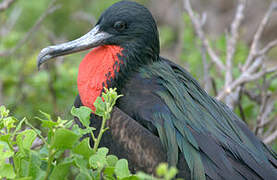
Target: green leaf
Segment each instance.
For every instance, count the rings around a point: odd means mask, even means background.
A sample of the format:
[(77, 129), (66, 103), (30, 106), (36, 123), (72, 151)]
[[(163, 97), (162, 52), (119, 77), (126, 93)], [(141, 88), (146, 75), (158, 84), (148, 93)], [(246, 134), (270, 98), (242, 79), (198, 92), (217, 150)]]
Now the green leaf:
[(109, 110), (107, 111), (111, 111), (113, 106), (115, 105), (116, 101), (118, 98), (124, 96), (122, 95), (118, 95), (116, 91), (116, 88), (112, 89), (111, 87), (110, 89), (104, 88), (105, 92), (106, 93), (102, 93), (102, 97), (104, 98), (104, 102), (107, 104), (106, 111)]
[(61, 129), (57, 129), (55, 133), (51, 144), (51, 148), (55, 148), (59, 150), (60, 149), (71, 149), (78, 141), (80, 137), (81, 136), (79, 136), (73, 132), (67, 129), (59, 128)]
[(78, 127), (78, 130), (81, 135), (89, 134), (93, 131), (96, 129), (94, 127), (90, 127), (83, 129), (82, 129)]
[(43, 171), (40, 169), (42, 162), (40, 158), (38, 153), (34, 151), (31, 151), (30, 156), (29, 163), (30, 161), (29, 168), (29, 176), (32, 176), (33, 178), (34, 179), (38, 179), (36, 180), (42, 179), (45, 175), (45, 171)]
[(91, 175), (93, 180), (95, 179), (96, 180), (100, 180), (102, 175), (101, 171), (102, 173), (102, 169), (100, 170), (96, 170), (92, 171)]
[(81, 128), (76, 124), (74, 126), (73, 124), (72, 131), (73, 132), (79, 135), (83, 135), (82, 134), (80, 131)]
[(108, 155), (107, 158), (108, 165), (113, 167), (114, 166), (115, 166), (118, 160), (118, 158), (116, 156), (112, 155)]
[(20, 178), (16, 178), (15, 180), (33, 180), (33, 178), (31, 177), (24, 177)]
[[(14, 164), (16, 169), (17, 169), (17, 174), (19, 174), (19, 176), (24, 177), (22, 176), (27, 177), (28, 175), (29, 168), (28, 168), (30, 163), (26, 160), (28, 160), (28, 158), (25, 153), (26, 152), (18, 151), (13, 157)], [(20, 168), (23, 167), (25, 168)]]
[(105, 166), (109, 164), (108, 163), (106, 157), (107, 154), (109, 150), (107, 148), (103, 147), (97, 150), (96, 154), (92, 155), (89, 160), (89, 163), (92, 168), (97, 169), (101, 169)]
[(0, 141), (0, 161), (3, 160), (4, 160), (14, 155), (14, 153), (10, 148), (7, 142), (3, 141)]
[(109, 119), (109, 115), (112, 110), (112, 109), (115, 104), (117, 99), (123, 95), (118, 95), (116, 91), (116, 88), (112, 89), (111, 87), (110, 89), (104, 88), (104, 92), (102, 92), (102, 97), (97, 97), (96, 101), (94, 103), (95, 109), (96, 107), (95, 114), (102, 117), (106, 116), (105, 117), (108, 119)]
[(92, 148), (91, 150), (89, 142), (91, 140), (88, 138), (83, 139), (75, 148), (74, 146), (73, 152), (77, 154), (81, 155), (88, 159), (93, 153)]
[(88, 173), (80, 172), (76, 177), (77, 180), (91, 180), (92, 178)]
[(103, 172), (105, 173), (103, 174), (107, 177), (112, 178), (114, 174), (114, 169), (116, 168), (112, 167), (106, 167)]
[(117, 177), (118, 178), (120, 179), (125, 178), (130, 176), (130, 172), (128, 168), (128, 161), (125, 159), (121, 159), (116, 163), (115, 168), (115, 173)]
[(87, 169), (88, 162), (86, 158), (85, 160), (82, 156), (75, 155), (74, 158), (75, 165), (81, 170)]
[(49, 152), (48, 151), (47, 144), (45, 144), (39, 149), (38, 153), (39, 151), (40, 158), (47, 158), (49, 154), (48, 155)]
[(158, 179), (154, 177), (143, 172), (139, 172), (135, 175), (139, 178), (137, 179), (150, 180), (156, 180)]
[(6, 127), (8, 131), (9, 132), (11, 128), (17, 127), (16, 126), (15, 124), (18, 120), (16, 118), (12, 117), (7, 117), (3, 119), (3, 120), (4, 127)]
[(51, 129), (56, 126), (58, 126), (58, 123), (53, 121), (45, 120), (38, 118), (36, 119), (38, 119), (43, 123), (41, 124), (43, 128), (44, 127)]
[(67, 128), (67, 125), (65, 124), (69, 123), (69, 125), (71, 121), (72, 122), (71, 125), (72, 123), (73, 125), (73, 120), (70, 120), (70, 121), (61, 119), (61, 117), (59, 117), (58, 116), (57, 121), (59, 127)]
[(97, 153), (100, 155), (104, 156), (105, 157), (108, 153), (109, 152), (108, 148), (104, 147), (102, 147), (98, 149)]
[(101, 97), (97, 97), (97, 98), (94, 103), (93, 105), (94, 105), (96, 109), (95, 112), (96, 115), (103, 117), (105, 113), (106, 109), (105, 103), (103, 101)]
[(25, 130), (23, 134), (24, 135), (24, 139), (23, 146), (25, 149), (30, 149), (32, 145), (32, 144), (37, 136), (36, 132), (34, 130), (30, 129), (26, 130)]
[(82, 180), (82, 179), (86, 180), (89, 179), (87, 180), (96, 179), (94, 178), (93, 177), (93, 173), (92, 173), (93, 171), (92, 170), (87, 168), (87, 160), (79, 157), (79, 158), (76, 159), (75, 157), (75, 163), (77, 159), (78, 163), (78, 165), (76, 166), (78, 166), (80, 170), (79, 170), (80, 172), (75, 179), (79, 179), (78, 180), (80, 179)]
[(47, 120), (52, 121), (51, 115), (40, 110), (39, 111)]
[(16, 134), (21, 128), (24, 121), (25, 123), (26, 118), (23, 118), (18, 124), (16, 127), (16, 129), (14, 131), (12, 135), (12, 139)]
[(67, 162), (63, 163), (60, 163), (56, 166), (54, 167), (53, 171), (50, 176), (49, 179), (52, 180), (59, 180), (66, 179), (67, 176), (69, 172), (70, 168), (70, 167), (72, 164), (72, 162)]
[(92, 176), (92, 170), (90, 169), (88, 169), (88, 160), (84, 158), (85, 157), (79, 155), (75, 155), (74, 157), (74, 161), (76, 166), (80, 172), (76, 178), (77, 179), (93, 179)]
[(105, 156), (102, 155), (104, 154), (95, 153), (97, 154), (92, 155), (89, 160), (89, 163), (92, 168), (97, 169), (102, 169), (106, 164), (107, 166), (107, 162)]
[(168, 169), (168, 164), (166, 163), (160, 163), (157, 168), (156, 171), (157, 175), (161, 177), (162, 177), (167, 173)]
[(9, 143), (10, 141), (11, 134), (7, 134), (5, 135), (1, 135), (0, 137), (0, 141), (3, 141)]
[(47, 143), (50, 144), (51, 143), (53, 138), (54, 138), (54, 131), (53, 130), (49, 130), (47, 136)]
[(166, 180), (168, 180), (172, 179), (177, 175), (178, 171), (175, 167), (171, 167), (165, 175), (166, 176), (164, 176)]
[(5, 105), (1, 105), (0, 108), (0, 115), (1, 117), (0, 118), (3, 118), (8, 116), (9, 114), (9, 110), (5, 108), (7, 107), (3, 106)]
[[(120, 180), (141, 180), (137, 177), (139, 176), (134, 175), (130, 175), (132, 176), (126, 177)], [(151, 178), (150, 180), (155, 180), (155, 178)], [(145, 179), (144, 178), (144, 180), (145, 180)]]
[(33, 142), (35, 139), (37, 135), (35, 131), (31, 129), (27, 129), (27, 130), (20, 132), (19, 135), (16, 136), (16, 141), (18, 145), (20, 151), (26, 150), (30, 150), (31, 147)]
[(69, 120), (71, 121), (67, 121), (65, 125), (65, 128), (71, 128), (73, 126), (74, 122), (74, 120)]
[(89, 127), (90, 121), (90, 115), (92, 112), (93, 111), (89, 108), (84, 106), (82, 106), (79, 108), (72, 107), (71, 112), (72, 115), (78, 117), (81, 122), (85, 127)]
[(15, 178), (16, 175), (13, 169), (13, 166), (10, 164), (3, 164), (5, 165), (1, 165), (0, 168), (0, 177), (1, 179), (4, 178), (12, 179)]

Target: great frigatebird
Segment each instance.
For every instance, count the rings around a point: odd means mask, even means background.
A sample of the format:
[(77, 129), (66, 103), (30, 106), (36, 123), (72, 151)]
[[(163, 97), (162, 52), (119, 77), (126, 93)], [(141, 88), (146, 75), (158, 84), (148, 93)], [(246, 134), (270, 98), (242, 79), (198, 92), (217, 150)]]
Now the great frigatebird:
[[(117, 87), (119, 93), (125, 95), (117, 101), (116, 106), (132, 118), (134, 125), (113, 124), (111, 132), (120, 131), (124, 128), (129, 128), (129, 138), (120, 133), (113, 137), (113, 133), (107, 134), (103, 141), (108, 145), (112, 152), (127, 157), (129, 161), (135, 164), (134, 168), (140, 169), (139, 156), (143, 156), (143, 148), (140, 155), (136, 154), (137, 159), (132, 159), (132, 157), (125, 154), (127, 149), (140, 149), (140, 147), (151, 148), (159, 148), (152, 152), (152, 160), (159, 159), (166, 159), (170, 165), (178, 165), (183, 176), (194, 179), (277, 179), (277, 156), (272, 150), (262, 143), (232, 111), (223, 103), (218, 101), (206, 93), (197, 82), (186, 70), (163, 57), (159, 56), (160, 50), (158, 32), (155, 21), (149, 11), (143, 6), (137, 3), (128, 1), (121, 1), (108, 8), (101, 16), (94, 28), (85, 35), (78, 39), (70, 42), (48, 47), (42, 50), (38, 58), (38, 66), (50, 59), (55, 57), (85, 50), (92, 49), (80, 63), (77, 83), (79, 92), (75, 105), (84, 105), (94, 110), (93, 104), (96, 98), (103, 91), (103, 87)], [(147, 129), (147, 133), (132, 130), (138, 124)], [(121, 113), (117, 113), (112, 120), (120, 119)], [(118, 145), (117, 142), (127, 144), (127, 147)], [(162, 146), (155, 142), (158, 136)], [(164, 151), (166, 154), (166, 158), (162, 156)], [(147, 139), (154, 138), (153, 142)]]

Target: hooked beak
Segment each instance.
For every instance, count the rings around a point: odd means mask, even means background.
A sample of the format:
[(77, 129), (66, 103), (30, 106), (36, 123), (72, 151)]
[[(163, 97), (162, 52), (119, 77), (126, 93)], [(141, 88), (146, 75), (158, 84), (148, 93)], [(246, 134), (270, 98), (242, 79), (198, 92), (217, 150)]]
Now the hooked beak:
[(93, 29), (83, 36), (75, 40), (57, 45), (47, 47), (43, 49), (42, 50), (38, 56), (37, 63), (38, 69), (39, 69), (41, 65), (51, 59), (56, 57), (73, 53), (89, 49), (95, 47), (96, 47), (103, 43), (104, 39), (105, 40), (112, 36), (108, 33), (99, 31), (99, 25), (98, 25), (93, 28)]

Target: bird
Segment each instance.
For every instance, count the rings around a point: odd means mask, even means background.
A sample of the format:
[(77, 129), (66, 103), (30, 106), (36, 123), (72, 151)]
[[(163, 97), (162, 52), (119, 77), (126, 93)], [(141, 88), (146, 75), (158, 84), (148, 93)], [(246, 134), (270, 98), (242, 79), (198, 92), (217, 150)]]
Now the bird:
[[(134, 163), (134, 170), (146, 168), (138, 165), (144, 151), (149, 150), (149, 161), (162, 160), (167, 162), (172, 166), (177, 166), (180, 172), (179, 176), (188, 179), (277, 179), (277, 155), (271, 148), (267, 146), (249, 130), (246, 124), (226, 105), (207, 94), (193, 77), (185, 69), (160, 55), (159, 35), (156, 23), (151, 13), (144, 5), (131, 1), (119, 1), (108, 8), (103, 12), (96, 24), (88, 33), (75, 40), (56, 45), (49, 46), (43, 49), (38, 56), (37, 65), (40, 66), (52, 58), (86, 50), (91, 50), (80, 63), (77, 81), (78, 93), (75, 102), (76, 107), (83, 105), (95, 111), (94, 103), (96, 99), (103, 92), (103, 88), (117, 88), (118, 93), (123, 95), (116, 103), (116, 111), (108, 122), (112, 124), (111, 133), (107, 133), (102, 144), (108, 144), (111, 151), (123, 157), (127, 157), (128, 161)], [(129, 157), (125, 148), (134, 148), (134, 152), (141, 151)], [(97, 116), (92, 113), (91, 118), (91, 124), (97, 125)], [(113, 137), (116, 133), (123, 131), (128, 132), (130, 136), (124, 136), (124, 133), (117, 133), (117, 137)], [(120, 142), (123, 146), (116, 143)]]

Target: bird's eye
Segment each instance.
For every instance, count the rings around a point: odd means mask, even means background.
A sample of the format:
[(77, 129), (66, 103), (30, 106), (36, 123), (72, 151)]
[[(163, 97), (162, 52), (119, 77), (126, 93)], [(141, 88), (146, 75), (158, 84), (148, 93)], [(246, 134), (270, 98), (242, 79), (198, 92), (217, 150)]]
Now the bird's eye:
[(122, 21), (117, 21), (116, 23), (115, 21), (114, 27), (113, 25), (114, 29), (116, 29), (118, 31), (123, 31), (126, 27), (126, 23)]

